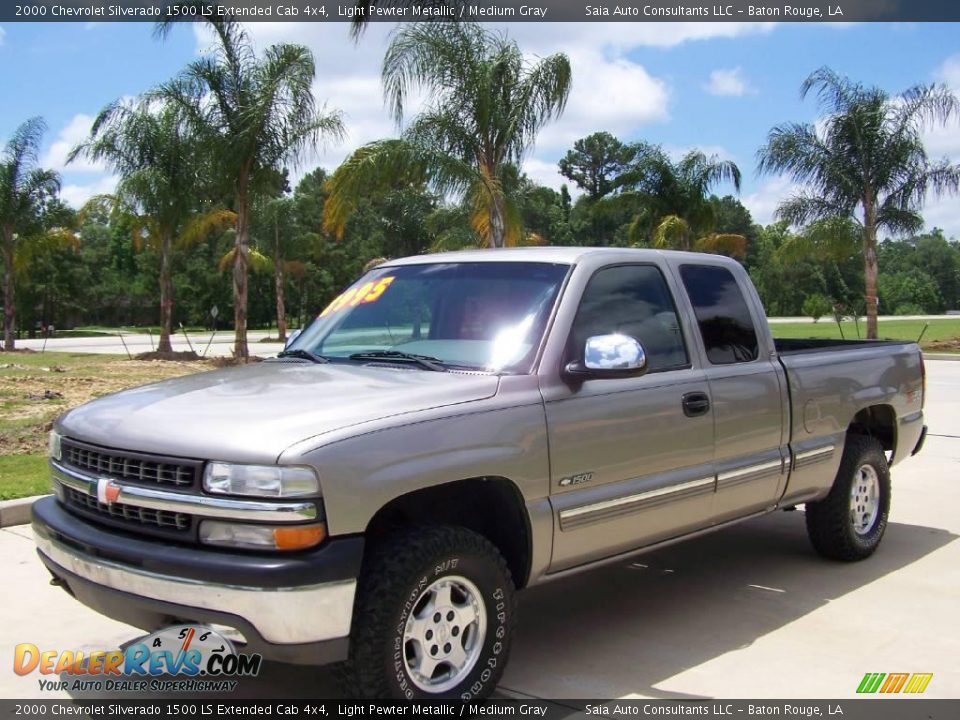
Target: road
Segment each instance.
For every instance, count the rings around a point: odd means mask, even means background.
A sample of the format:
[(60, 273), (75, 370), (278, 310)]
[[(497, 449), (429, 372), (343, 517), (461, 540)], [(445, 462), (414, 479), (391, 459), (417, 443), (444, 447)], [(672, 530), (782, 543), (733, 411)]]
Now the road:
[[(929, 362), (927, 420), (931, 433), (923, 452), (894, 469), (894, 492), (890, 526), (878, 552), (867, 561), (851, 564), (827, 562), (814, 555), (806, 541), (802, 512), (778, 513), (623, 563), (522, 592), (518, 630), (511, 661), (500, 687), (501, 694), (548, 698), (850, 698), (865, 672), (933, 672), (925, 697), (960, 697), (960, 542), (960, 362)], [(37, 675), (18, 677), (11, 672), (13, 645), (28, 641), (46, 649), (106, 649), (140, 636), (139, 631), (91, 612), (48, 583), (48, 576), (36, 558), (28, 527), (0, 530), (0, 562), (4, 575), (0, 631), (0, 698), (39, 697)], [(334, 697), (336, 690), (330, 670), (268, 664), (260, 677), (243, 681), (233, 697)]]
[[(46, 339), (25, 339), (17, 340), (17, 347), (39, 351), (74, 352), (102, 354), (134, 355), (155, 350), (158, 336), (139, 333), (123, 333), (123, 334), (88, 337), (61, 337)], [(171, 338), (173, 349), (178, 352), (192, 350), (207, 357), (231, 356), (235, 334), (231, 331), (219, 331), (215, 333), (208, 332), (199, 333), (193, 332), (187, 334), (177, 333)], [(271, 355), (282, 349), (279, 343), (261, 343), (270, 333), (263, 331), (248, 331), (248, 341), (251, 354), (264, 356)]]

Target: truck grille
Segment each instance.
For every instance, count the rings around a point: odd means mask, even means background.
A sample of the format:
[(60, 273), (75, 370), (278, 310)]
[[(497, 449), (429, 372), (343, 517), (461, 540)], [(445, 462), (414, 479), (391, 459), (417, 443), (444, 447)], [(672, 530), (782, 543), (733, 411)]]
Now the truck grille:
[(65, 438), (62, 442), (62, 459), (65, 464), (82, 471), (100, 476), (106, 476), (145, 485), (158, 485), (185, 489), (195, 487), (202, 462), (176, 458), (168, 458), (96, 447)]
[(110, 520), (119, 521), (132, 527), (141, 527), (146, 526), (171, 531), (185, 531), (190, 528), (191, 520), (190, 515), (183, 513), (145, 508), (118, 503), (107, 504), (101, 503), (94, 497), (71, 488), (65, 488), (65, 498), (69, 506)]

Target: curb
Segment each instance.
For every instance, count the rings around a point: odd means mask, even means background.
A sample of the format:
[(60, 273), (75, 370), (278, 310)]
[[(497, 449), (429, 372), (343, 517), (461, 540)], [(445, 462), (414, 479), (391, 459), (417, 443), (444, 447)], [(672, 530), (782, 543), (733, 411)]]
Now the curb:
[(923, 355), (924, 359), (948, 361), (960, 361), (960, 353), (925, 353)]
[(30, 516), (32, 504), (37, 500), (46, 496), (42, 495), (3, 501), (0, 501), (0, 528), (30, 523)]

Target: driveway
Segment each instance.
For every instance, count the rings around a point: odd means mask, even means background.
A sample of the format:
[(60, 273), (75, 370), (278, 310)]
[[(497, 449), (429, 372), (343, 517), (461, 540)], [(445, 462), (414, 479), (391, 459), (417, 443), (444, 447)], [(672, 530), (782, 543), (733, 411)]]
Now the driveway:
[[(501, 689), (504, 693), (545, 698), (851, 698), (865, 672), (933, 672), (925, 697), (960, 697), (960, 542), (960, 362), (928, 362), (927, 419), (931, 432), (923, 452), (895, 468), (892, 518), (880, 550), (868, 561), (852, 564), (829, 562), (815, 556), (807, 543), (801, 512), (778, 513), (624, 563), (547, 584), (521, 594), (518, 634)], [(18, 677), (11, 672), (13, 645), (29, 641), (45, 649), (104, 649), (131, 640), (142, 633), (89, 611), (52, 586), (35, 555), (28, 527), (0, 530), (0, 562), (4, 575), (0, 630), (0, 698), (40, 697), (36, 676)], [(269, 663), (259, 678), (242, 681), (233, 697), (334, 697), (336, 690), (330, 671)]]

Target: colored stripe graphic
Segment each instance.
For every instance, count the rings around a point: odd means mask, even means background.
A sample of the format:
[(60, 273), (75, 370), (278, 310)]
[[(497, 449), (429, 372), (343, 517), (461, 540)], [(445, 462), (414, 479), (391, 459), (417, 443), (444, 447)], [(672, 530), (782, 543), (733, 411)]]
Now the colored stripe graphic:
[(904, 691), (906, 693), (923, 693), (934, 675), (931, 673), (914, 673), (911, 678)]
[(875, 693), (890, 694), (902, 693), (918, 694), (923, 693), (932, 679), (934, 673), (871, 673), (867, 672), (863, 677), (856, 691), (859, 694), (871, 694)]
[(875, 693), (879, 687), (885, 676), (885, 673), (866, 673), (856, 691), (858, 693), (866, 694)]
[(890, 673), (878, 692), (885, 693), (899, 693), (910, 675), (909, 673)]

